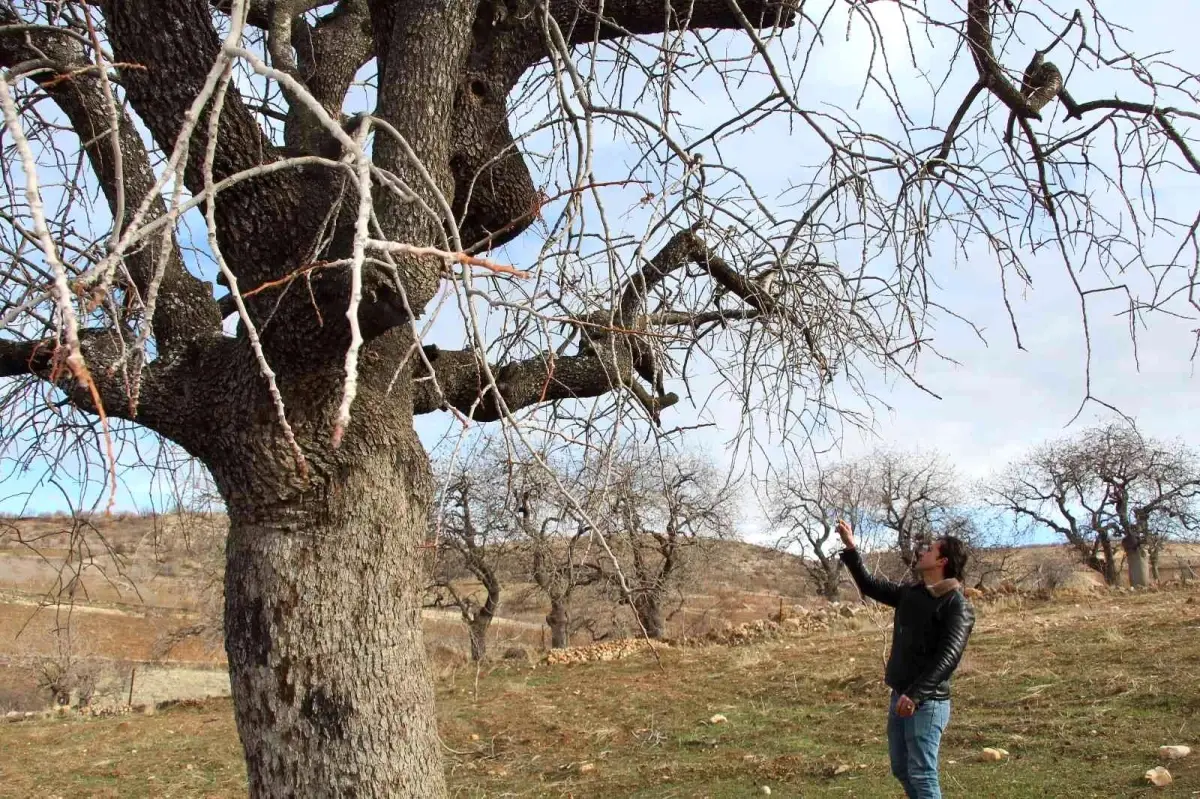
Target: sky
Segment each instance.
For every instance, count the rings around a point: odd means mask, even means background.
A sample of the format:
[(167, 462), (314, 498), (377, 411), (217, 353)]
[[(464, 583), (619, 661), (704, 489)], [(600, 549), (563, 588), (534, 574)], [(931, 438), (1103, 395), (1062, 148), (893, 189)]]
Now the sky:
[[(877, 417), (878, 437), (848, 436), (844, 444), (847, 454), (858, 454), (881, 440), (898, 446), (940, 449), (966, 476), (983, 478), (1038, 442), (1114, 416), (1095, 402), (1079, 408), (1086, 395), (1086, 348), (1078, 297), (1061, 262), (1049, 256), (1032, 260), (1032, 290), (1012, 299), (1025, 350), (1018, 349), (989, 264), (983, 261), (938, 270), (943, 304), (970, 317), (987, 335), (986, 345), (961, 325), (943, 319), (937, 343), (944, 354), (960, 364), (931, 359), (922, 362), (920, 380), (941, 397), (940, 401), (904, 383), (882, 389), (891, 408)], [(1137, 419), (1145, 433), (1164, 438), (1180, 437), (1200, 444), (1200, 423), (1194, 409), (1198, 385), (1192, 360), (1197, 322), (1154, 315), (1146, 329), (1137, 329), (1137, 356), (1119, 294), (1094, 297), (1088, 310), (1092, 337), (1091, 394)], [(1112, 3), (1101, 6), (1114, 20), (1133, 28), (1127, 42), (1138, 51), (1174, 50), (1177, 61), (1193, 67), (1186, 31), (1170, 22), (1185, 6), (1177, 0), (1151, 0), (1136, 4), (1137, 11)], [(1113, 90), (1100, 82), (1070, 83), (1078, 100)], [(1172, 190), (1184, 216), (1196, 211), (1182, 192)]]
[[(1095, 403), (1084, 405), (1086, 351), (1078, 299), (1064, 266), (1049, 253), (1030, 257), (1033, 289), (1010, 297), (1025, 349), (1018, 349), (1000, 293), (995, 261), (977, 247), (967, 261), (942, 243), (932, 254), (941, 305), (969, 317), (985, 335), (984, 343), (965, 325), (944, 315), (934, 322), (935, 343), (946, 359), (924, 357), (918, 378), (939, 400), (903, 381), (867, 371), (867, 387), (878, 399), (871, 431), (818, 435), (818, 447), (834, 447), (828, 458), (857, 457), (882, 444), (903, 448), (938, 449), (969, 480), (984, 478), (1036, 444), (1112, 417), (1112, 412)], [(1143, 432), (1162, 438), (1180, 437), (1200, 446), (1200, 425), (1192, 408), (1198, 387), (1192, 355), (1198, 321), (1157, 315), (1137, 331), (1137, 356), (1116, 293), (1096, 297), (1088, 310), (1092, 338), (1091, 395), (1136, 418)], [(765, 124), (740, 137), (737, 147), (723, 153), (766, 196), (776, 196), (813, 160), (812, 140), (784, 127)], [(844, 39), (843, 5), (837, 4), (816, 64), (823, 66), (803, 79), (805, 107), (817, 107), (823, 98), (855, 97), (872, 54), (869, 40), (859, 34)], [(1136, 51), (1175, 50), (1181, 63), (1195, 68), (1186, 26), (1171, 23), (1178, 13), (1187, 13), (1183, 0), (1142, 0), (1135, 9), (1111, 0), (1104, 10), (1132, 28), (1127, 41)], [(730, 446), (739, 418), (734, 403), (718, 400), (698, 411), (677, 405), (673, 424), (711, 423), (692, 435), (691, 444), (734, 468)], [(52, 511), (79, 502), (78, 487), (34, 487), (31, 477), (8, 475), (0, 488), (0, 512)], [(170, 499), (165, 481), (148, 472), (122, 470), (119, 508), (163, 507)], [(880, 19), (886, 41), (893, 42), (893, 65), (900, 80), (936, 80), (937, 55), (916, 47), (924, 73), (905, 66), (899, 19), (885, 8)], [(698, 97), (676, 94), (678, 116), (700, 127), (720, 121), (722, 98), (696, 85)], [(594, 155), (599, 179), (621, 173), (639, 154), (616, 138), (603, 138)], [(973, 77), (961, 68), (950, 78), (963, 86), (949, 89), (939, 107), (911, 108), (918, 125), (923, 114), (943, 125)], [(606, 192), (615, 207), (632, 209), (620, 218), (626, 231), (639, 236), (651, 213), (639, 207), (631, 190)], [(886, 131), (899, 129), (890, 110), (872, 95), (852, 115), (865, 127)], [(540, 242), (532, 231), (497, 254), (497, 259), (524, 266), (535, 260)], [(1163, 203), (1184, 208), (1195, 186), (1166, 175)], [(433, 414), (417, 421), (422, 437), (431, 445), (452, 422)], [(768, 77), (747, 77), (737, 100), (747, 105), (769, 91)], [(452, 342), (462, 334), (457, 322), (438, 320), (433, 338)], [(1108, 89), (1085, 75), (1071, 85), (1083, 99)], [(752, 456), (759, 461), (786, 457), (777, 440)], [(756, 508), (748, 507), (745, 522), (751, 535), (762, 533)], [(855, 401), (846, 386), (836, 386), (849, 403)], [(1028, 51), (1018, 49), (1011, 60), (1023, 62)], [(798, 32), (800, 46), (809, 45), (804, 27)], [(779, 45), (797, 46), (795, 34)]]

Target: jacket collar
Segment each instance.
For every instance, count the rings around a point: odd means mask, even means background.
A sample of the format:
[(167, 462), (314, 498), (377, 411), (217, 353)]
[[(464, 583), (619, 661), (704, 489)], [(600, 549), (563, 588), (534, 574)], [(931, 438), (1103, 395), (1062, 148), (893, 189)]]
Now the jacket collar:
[(960, 581), (954, 578), (947, 578), (933, 584), (924, 586), (935, 598), (939, 598), (951, 592), (960, 588)]

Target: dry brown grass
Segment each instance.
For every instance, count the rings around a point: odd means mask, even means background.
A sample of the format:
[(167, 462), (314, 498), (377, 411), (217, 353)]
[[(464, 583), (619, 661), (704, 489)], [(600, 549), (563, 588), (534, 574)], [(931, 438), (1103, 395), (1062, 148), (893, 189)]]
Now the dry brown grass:
[[(496, 659), (479, 668), (467, 662), (465, 633), (453, 613), (426, 617), (426, 637), (435, 668), (448, 771), (456, 796), (742, 797), (770, 784), (776, 796), (895, 797), (880, 729), (880, 664), (887, 647), (886, 615), (873, 614), (840, 621), (835, 629), (742, 648), (665, 649), (660, 664), (648, 657), (567, 667), (535, 667)], [(1025, 593), (982, 602), (978, 631), (958, 675), (955, 717), (947, 742), (947, 795), (997, 797), (1150, 796), (1141, 779), (1160, 743), (1198, 743), (1200, 595), (1189, 589), (1126, 595), (1095, 591), (1078, 580), (1051, 603)], [(39, 721), (0, 725), (0, 796), (239, 796), (244, 790), (244, 774), (227, 701), (216, 701), (144, 718)], [(164, 636), (195, 622), (187, 576), (197, 563), (184, 548), (144, 549), (150, 530), (130, 519), (96, 527), (130, 567), (155, 569), (140, 599), (99, 586), (70, 613), (72, 634), (88, 656), (111, 664), (143, 661)], [(743, 544), (723, 544), (725, 556), (710, 559), (670, 624), (671, 635), (702, 635), (711, 628), (775, 615), (781, 604), (812, 604), (795, 560)], [(63, 608), (38, 609), (31, 596), (45, 587), (27, 579), (30, 554), (0, 549), (0, 666), (0, 703), (24, 711), (47, 701), (34, 685), (29, 659), (52, 654)], [(493, 626), (490, 648), (496, 658), (512, 646), (535, 652), (544, 646), (543, 601), (530, 585), (509, 581), (503, 616)], [(1200, 790), (1200, 769), (1187, 761), (1170, 765), (1177, 784), (1153, 795), (1187, 797)], [(1013, 577), (1066, 556), (1056, 548), (1030, 548), (1010, 557)], [(192, 639), (171, 650), (170, 660), (220, 663), (224, 654)], [(613, 616), (611, 599), (584, 592), (575, 613)], [(986, 744), (1011, 750), (1013, 759), (989, 766), (976, 761), (975, 753)], [(52, 544), (56, 520), (37, 519), (38, 529)], [(715, 712), (729, 717), (728, 726), (705, 723)], [(829, 776), (838, 765), (852, 765), (850, 772)]]
[[(880, 658), (886, 644), (886, 615), (832, 630), (755, 645), (661, 650), (661, 666), (650, 656), (564, 667), (487, 664), (480, 673), (464, 665), (445, 669), (437, 681), (438, 710), (454, 797), (749, 797), (768, 784), (774, 796), (894, 798), (898, 792), (888, 772), (881, 713), (886, 694), (879, 682)], [(1141, 778), (1162, 743), (1197, 743), (1200, 738), (1200, 648), (1193, 631), (1200, 625), (1200, 593), (1184, 590), (1105, 596), (1086, 602), (1011, 597), (979, 607), (979, 624), (956, 680), (954, 717), (944, 747), (944, 786), (948, 797), (1184, 797), (1200, 790), (1200, 759), (1168, 763), (1176, 784), (1153, 790)], [(50, 720), (0, 725), (0, 751), (6, 752), (0, 789), (5, 796), (232, 797), (244, 794), (244, 773), (227, 700), (128, 719)], [(983, 746), (1005, 747), (1013, 756), (1002, 763), (982, 763), (977, 756)], [(729, 723), (708, 723), (719, 712)]]

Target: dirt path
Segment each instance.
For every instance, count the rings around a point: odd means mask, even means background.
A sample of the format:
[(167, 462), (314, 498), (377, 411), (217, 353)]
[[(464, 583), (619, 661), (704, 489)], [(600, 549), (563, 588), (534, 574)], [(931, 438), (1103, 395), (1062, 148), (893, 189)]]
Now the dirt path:
[[(544, 625), (540, 622), (531, 622), (502, 617), (495, 617), (492, 622), (492, 626), (516, 628), (526, 630), (540, 630)], [(461, 622), (462, 618), (458, 611), (427, 608), (422, 611), (423, 618), (454, 622)]]
[(129, 683), (131, 675), (133, 683), (132, 705), (150, 705), (170, 700), (184, 700), (228, 696), (230, 692), (230, 683), (227, 671), (223, 669), (205, 669), (150, 665), (141, 665), (133, 671), (98, 688), (101, 703), (108, 701), (121, 706), (130, 700)]

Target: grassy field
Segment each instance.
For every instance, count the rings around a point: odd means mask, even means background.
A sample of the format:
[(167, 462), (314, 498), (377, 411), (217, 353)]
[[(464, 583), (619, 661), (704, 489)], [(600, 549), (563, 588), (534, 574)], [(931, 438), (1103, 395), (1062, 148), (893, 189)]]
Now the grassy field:
[[(746, 646), (667, 649), (614, 662), (563, 666), (500, 665), (444, 671), (438, 679), (438, 700), (448, 777), (455, 797), (747, 797), (764, 795), (764, 785), (777, 797), (899, 797), (888, 771), (882, 711), (886, 696), (878, 678), (888, 630), (884, 613), (846, 619), (844, 627)], [(1167, 788), (1151, 788), (1142, 775), (1156, 764), (1159, 745), (1200, 743), (1200, 592), (1178, 591), (1040, 601), (1014, 598), (980, 608), (979, 623), (956, 683), (956, 705), (943, 750), (943, 786), (948, 797), (1178, 797), (1200, 795), (1200, 755), (1167, 764), (1176, 780)], [(68, 718), (0, 724), (0, 795), (16, 797), (231, 797), (244, 795), (244, 772), (227, 699), (140, 716), (93, 719)], [(1001, 763), (982, 762), (978, 755), (984, 746), (1003, 747), (1012, 755)]]

